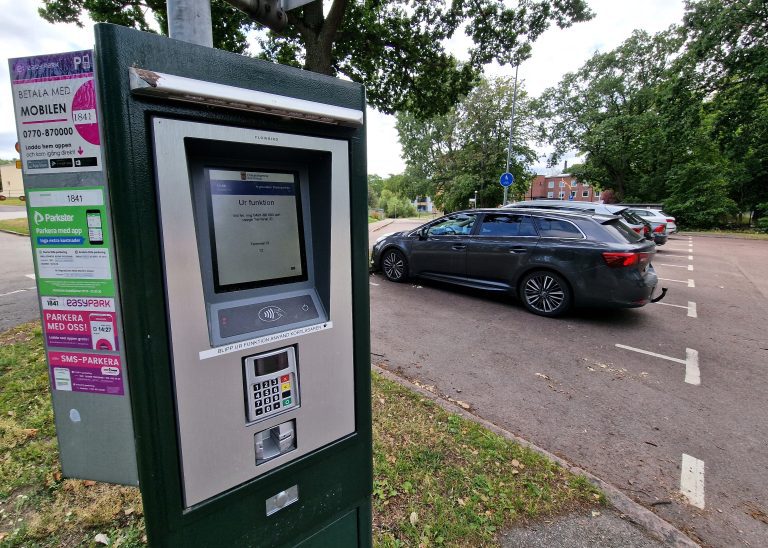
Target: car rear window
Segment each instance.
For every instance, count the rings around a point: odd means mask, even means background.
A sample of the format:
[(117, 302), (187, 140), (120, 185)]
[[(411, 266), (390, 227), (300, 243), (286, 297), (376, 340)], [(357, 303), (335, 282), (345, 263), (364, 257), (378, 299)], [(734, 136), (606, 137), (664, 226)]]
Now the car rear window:
[(641, 242), (644, 238), (618, 219), (612, 219), (602, 224), (606, 229), (609, 232), (620, 241), (627, 241), (631, 243)]
[(479, 235), (484, 236), (538, 236), (531, 217), (524, 215), (488, 214), (484, 216)]
[(624, 210), (620, 212), (620, 215), (629, 221), (630, 223), (635, 224), (643, 224), (643, 221), (635, 214), (628, 210)]
[(541, 237), (562, 238), (583, 238), (581, 231), (572, 223), (566, 220), (544, 217), (536, 218), (536, 223)]

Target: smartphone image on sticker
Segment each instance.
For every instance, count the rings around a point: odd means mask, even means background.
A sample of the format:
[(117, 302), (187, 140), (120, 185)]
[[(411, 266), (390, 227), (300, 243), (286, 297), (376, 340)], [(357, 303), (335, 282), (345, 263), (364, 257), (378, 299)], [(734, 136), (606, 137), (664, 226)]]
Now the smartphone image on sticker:
[(89, 243), (92, 245), (100, 245), (104, 244), (101, 214), (99, 210), (87, 210), (86, 213)]
[(100, 350), (117, 350), (116, 345), (113, 320), (111, 316), (100, 314), (89, 314), (89, 320), (91, 328), (92, 344), (92, 348)]

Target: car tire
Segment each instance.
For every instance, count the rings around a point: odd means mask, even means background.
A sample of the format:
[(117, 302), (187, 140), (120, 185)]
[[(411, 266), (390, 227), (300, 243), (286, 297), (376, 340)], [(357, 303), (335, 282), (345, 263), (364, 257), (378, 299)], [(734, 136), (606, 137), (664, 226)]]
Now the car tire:
[(407, 261), (403, 253), (397, 249), (391, 248), (392, 249), (385, 250), (381, 259), (381, 269), (387, 279), (393, 282), (403, 282), (407, 279), (408, 269)]
[(548, 317), (556, 317), (566, 312), (572, 306), (572, 294), (569, 286), (563, 277), (551, 271), (540, 270), (528, 273), (521, 281), (519, 296), (527, 310), (535, 314)]

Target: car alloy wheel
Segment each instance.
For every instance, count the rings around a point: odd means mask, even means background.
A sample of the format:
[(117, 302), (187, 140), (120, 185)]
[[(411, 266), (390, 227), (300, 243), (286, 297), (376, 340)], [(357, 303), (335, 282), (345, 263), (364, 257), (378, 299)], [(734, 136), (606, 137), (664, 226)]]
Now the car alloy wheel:
[(406, 259), (402, 253), (394, 248), (385, 252), (382, 261), (382, 269), (387, 279), (394, 282), (400, 282), (406, 280), (407, 264)]
[(561, 314), (569, 308), (571, 303), (570, 289), (562, 277), (552, 272), (544, 271), (536, 271), (527, 275), (522, 282), (522, 300), (528, 310), (536, 314), (547, 316), (556, 316)]

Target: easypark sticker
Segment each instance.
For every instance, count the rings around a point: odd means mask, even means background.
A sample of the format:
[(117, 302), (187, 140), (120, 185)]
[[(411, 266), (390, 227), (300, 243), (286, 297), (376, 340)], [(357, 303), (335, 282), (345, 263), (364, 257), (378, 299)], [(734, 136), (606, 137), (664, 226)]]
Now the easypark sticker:
[(113, 298), (84, 298), (60, 296), (46, 296), (41, 298), (41, 305), (43, 316), (43, 329), (48, 347), (55, 347), (114, 351), (119, 349), (116, 320), (115, 303)]

